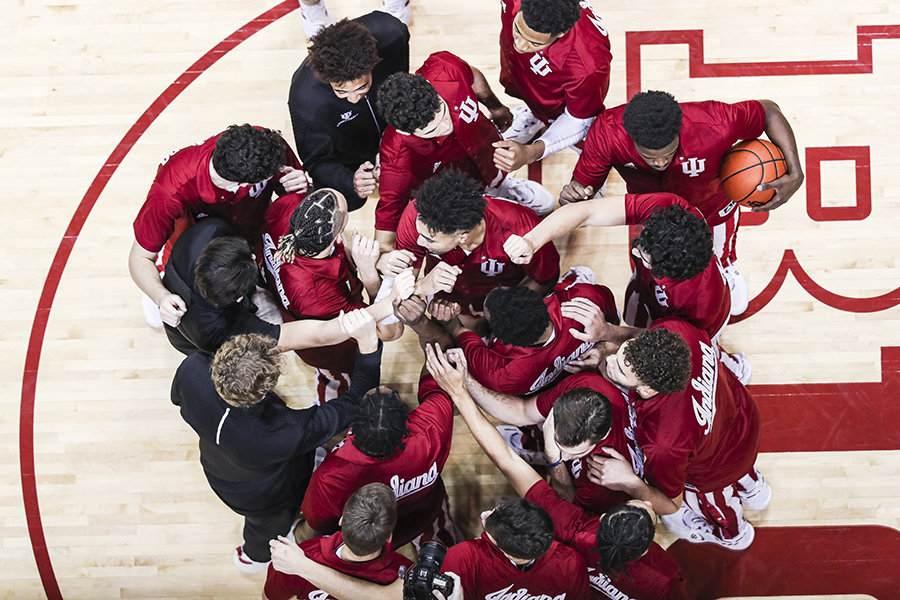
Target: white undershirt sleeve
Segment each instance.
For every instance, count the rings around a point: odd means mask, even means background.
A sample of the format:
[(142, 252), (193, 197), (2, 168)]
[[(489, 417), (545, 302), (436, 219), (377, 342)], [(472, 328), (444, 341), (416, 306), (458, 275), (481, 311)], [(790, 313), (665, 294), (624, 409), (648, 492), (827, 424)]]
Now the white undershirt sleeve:
[(539, 139), (545, 143), (545, 150), (542, 159), (580, 141), (585, 138), (594, 118), (580, 119), (573, 117), (566, 109), (562, 115), (553, 122)]

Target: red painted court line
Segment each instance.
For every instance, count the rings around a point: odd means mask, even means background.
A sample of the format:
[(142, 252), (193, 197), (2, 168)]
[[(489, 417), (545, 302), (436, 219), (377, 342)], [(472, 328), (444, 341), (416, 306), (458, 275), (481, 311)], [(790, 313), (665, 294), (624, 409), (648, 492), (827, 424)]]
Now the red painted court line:
[(94, 179), (74, 213), (51, 264), (38, 304), (26, 354), (20, 408), (19, 447), (21, 480), (27, 525), (37, 566), (44, 590), (49, 600), (62, 600), (62, 595), (53, 568), (43, 530), (36, 485), (33, 442), (35, 394), (43, 342), (54, 298), (72, 250), (84, 224), (109, 180), (125, 157), (152, 123), (178, 95), (212, 65), (241, 43), (270, 24), (299, 8), (298, 0), (285, 0), (240, 28), (205, 54), (176, 79), (145, 111), (120, 141)]

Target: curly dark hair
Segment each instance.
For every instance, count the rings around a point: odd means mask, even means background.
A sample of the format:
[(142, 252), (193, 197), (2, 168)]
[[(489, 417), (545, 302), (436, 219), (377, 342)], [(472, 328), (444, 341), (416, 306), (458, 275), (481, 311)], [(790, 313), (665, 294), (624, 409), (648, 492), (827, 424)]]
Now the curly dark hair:
[(353, 436), (352, 444), (356, 449), (373, 459), (383, 461), (392, 458), (404, 450), (406, 446), (404, 440), (409, 435), (408, 418), (399, 395), (395, 390), (388, 394), (377, 390), (369, 391), (363, 399), (351, 424)]
[(494, 288), (485, 298), (484, 305), (489, 312), (489, 322), (493, 335), (505, 344), (521, 347), (526, 347), (537, 343), (546, 330), (551, 321), (549, 312), (541, 295), (536, 291), (524, 286)]
[(308, 257), (316, 256), (331, 245), (340, 233), (339, 228), (342, 221), (336, 218), (337, 198), (335, 189), (325, 188), (311, 193), (298, 203), (290, 218), (290, 232), (280, 238), (275, 256), (282, 264), (290, 264), (297, 255)]
[(374, 68), (381, 60), (377, 51), (377, 42), (373, 35), (361, 24), (345, 18), (320, 30), (310, 41), (308, 52), (309, 64), (317, 78), (327, 83), (340, 84), (357, 80), (371, 73)]
[(570, 30), (577, 22), (581, 15), (581, 11), (578, 0), (522, 0), (521, 9), (526, 25), (536, 32), (556, 36)]
[(484, 197), (482, 185), (460, 170), (447, 169), (428, 179), (413, 193), (419, 217), (424, 225), (433, 232), (449, 235), (462, 231), (470, 231), (485, 219), (487, 201)]
[(709, 266), (713, 253), (713, 240), (711, 230), (705, 221), (676, 204), (657, 211), (650, 216), (639, 236), (630, 241), (632, 246), (649, 254), (652, 274), (657, 277), (663, 277), (675, 280), (688, 280), (700, 274)]
[(407, 133), (423, 128), (435, 120), (436, 115), (440, 107), (441, 99), (434, 87), (422, 75), (399, 72), (387, 78), (381, 85), (378, 91), (377, 107), (386, 122), (400, 131)]
[(682, 123), (682, 110), (672, 94), (664, 91), (649, 91), (637, 93), (633, 96), (626, 106), (623, 113), (623, 127), (637, 145), (650, 150), (659, 150), (672, 143), (679, 134)]
[(554, 417), (556, 441), (562, 445), (571, 448), (587, 442), (596, 444), (605, 438), (611, 428), (612, 414), (612, 407), (606, 396), (596, 390), (586, 387), (579, 387), (564, 392), (553, 405), (552, 411)]
[(624, 572), (631, 579), (625, 566), (629, 562), (637, 559), (648, 550), (654, 538), (655, 530), (653, 519), (645, 508), (624, 503), (608, 511), (600, 520), (596, 536), (597, 546), (591, 550), (599, 555), (596, 566), (602, 573), (612, 578)]
[(236, 237), (220, 237), (212, 240), (206, 244), (197, 260), (194, 270), (195, 285), (200, 295), (216, 308), (222, 308), (237, 301), (241, 297), (251, 296), (255, 291), (255, 287), (258, 276), (258, 269), (251, 249), (246, 240)]
[(221, 135), (212, 154), (213, 167), (218, 175), (231, 182), (255, 184), (273, 177), (288, 160), (287, 147), (279, 132), (266, 128), (257, 128), (247, 124), (230, 126)]
[(548, 551), (554, 539), (554, 525), (552, 519), (545, 509), (530, 501), (520, 498), (505, 498), (500, 500), (484, 523), (484, 530), (491, 535), (500, 550), (516, 558), (531, 560), (539, 557)]
[(690, 348), (681, 336), (667, 329), (661, 327), (647, 330), (625, 344), (624, 358), (641, 384), (648, 386), (657, 392), (665, 394), (678, 392), (684, 390), (690, 378), (692, 367)]

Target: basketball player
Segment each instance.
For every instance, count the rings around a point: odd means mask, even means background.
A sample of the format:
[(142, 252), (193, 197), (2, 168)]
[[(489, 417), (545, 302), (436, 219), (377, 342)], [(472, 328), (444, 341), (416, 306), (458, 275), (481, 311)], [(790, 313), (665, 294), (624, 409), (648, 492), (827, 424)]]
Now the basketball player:
[[(644, 454), (646, 480), (652, 487), (655, 507), (672, 533), (694, 543), (709, 542), (734, 550), (746, 549), (754, 539), (754, 527), (743, 518), (743, 507), (762, 511), (772, 500), (772, 489), (754, 467), (758, 449), (760, 418), (756, 404), (747, 390), (718, 360), (717, 349), (705, 332), (680, 319), (664, 318), (654, 322), (651, 327), (594, 364), (607, 379), (628, 391), (628, 402), (636, 412), (635, 439)], [(590, 467), (602, 485), (608, 469), (620, 458), (593, 458)], [(634, 486), (648, 485), (636, 479)]]
[[(341, 530), (329, 536), (317, 537), (304, 542), (299, 545), (310, 559), (346, 574), (384, 585), (397, 580), (400, 569), (412, 567), (412, 561), (394, 550), (392, 535), (398, 517), (396, 502), (393, 491), (384, 484), (371, 483), (361, 487), (348, 498), (340, 516)], [(295, 597), (305, 600), (312, 598), (323, 600), (330, 598), (327, 594), (303, 578), (278, 572), (270, 563), (263, 593), (264, 600), (289, 600)]]
[[(545, 245), (528, 265), (521, 266), (513, 263), (503, 251), (503, 242), (511, 233), (524, 234), (539, 222), (539, 218), (530, 210), (510, 201), (482, 195), (478, 182), (460, 171), (446, 170), (426, 181), (415, 193), (415, 201), (406, 207), (399, 225), (396, 250), (382, 256), (383, 271), (387, 275), (412, 266), (416, 275), (424, 262), (426, 273), (436, 279), (432, 288), (441, 290), (435, 297), (459, 304), (464, 323), (471, 328), (475, 326), (473, 317), (481, 318), (485, 296), (496, 287), (523, 285), (534, 289), (541, 295), (549, 293), (557, 282), (559, 274), (559, 255), (552, 244)], [(427, 277), (417, 283), (416, 294), (424, 297), (431, 292), (421, 290)]]
[[(604, 102), (609, 86), (611, 54), (609, 37), (605, 24), (587, 0), (505, 0), (501, 5), (500, 57), (501, 61), (500, 81), (508, 94), (526, 101), (525, 107), (516, 108), (514, 124), (504, 135), (505, 141), (495, 142), (494, 161), (498, 168), (511, 172), (583, 140), (593, 119), (604, 109)], [(528, 145), (535, 132), (545, 125), (550, 125), (539, 139)]]
[[(273, 191), (305, 193), (308, 182), (294, 153), (277, 132), (244, 124), (240, 126), (232, 125), (226, 131), (195, 145), (178, 150), (162, 160), (147, 197), (134, 222), (135, 239), (128, 260), (131, 277), (144, 294), (143, 305), (145, 318), (152, 327), (161, 328), (164, 323), (176, 327), (186, 309), (184, 299), (166, 289), (161, 282), (157, 260), (165, 245), (170, 249), (177, 235), (201, 216), (218, 216), (230, 222), (242, 237), (252, 244), (257, 243), (264, 221), (264, 214), (271, 201)], [(169, 257), (161, 256), (160, 267)]]
[[(277, 299), (286, 321), (314, 319), (327, 320), (337, 317), (341, 313), (370, 306), (363, 296), (364, 289), (371, 303), (389, 295), (392, 288), (386, 287), (383, 295), (379, 296), (382, 280), (375, 266), (379, 253), (375, 242), (354, 232), (349, 247), (345, 248), (342, 235), (348, 221), (348, 206), (343, 193), (326, 187), (311, 193), (304, 198), (297, 195), (287, 195), (280, 198), (266, 212), (266, 230), (262, 237), (264, 273), (269, 290)], [(341, 395), (346, 391), (354, 367), (355, 341), (348, 340), (340, 344), (312, 346), (297, 353), (304, 362), (316, 369), (318, 401), (323, 402)], [(394, 323), (383, 322), (378, 325), (379, 337), (386, 341), (396, 340), (403, 334), (403, 325), (393, 319)]]
[(770, 202), (754, 211), (770, 211), (784, 204), (800, 187), (804, 178), (793, 130), (777, 105), (769, 100), (753, 100), (732, 104), (710, 101), (679, 104), (670, 93), (659, 91), (637, 93), (627, 105), (608, 110), (594, 122), (587, 137), (584, 150), (575, 168), (571, 182), (562, 189), (560, 203), (589, 199), (605, 181), (612, 167), (625, 179), (629, 193), (672, 192), (688, 200), (700, 210), (713, 232), (715, 253), (721, 259), (732, 295), (731, 315), (740, 315), (746, 310), (749, 296), (745, 280), (736, 266), (736, 237), (740, 212), (737, 205), (727, 197), (718, 178), (719, 167), (724, 154), (739, 140), (759, 137), (764, 133), (782, 150), (787, 162), (787, 172), (775, 181), (761, 185), (759, 189), (775, 189), (775, 195)]
[[(488, 193), (516, 201), (543, 215), (549, 213), (555, 205), (555, 197), (536, 182), (508, 177), (507, 172), (497, 168), (491, 159), (493, 142), (501, 140), (497, 128), (506, 129), (512, 121), (511, 112), (495, 96), (481, 72), (450, 52), (438, 52), (430, 56), (415, 74), (398, 73), (390, 77), (380, 89), (378, 107), (390, 127), (386, 130), (381, 142), (380, 198), (375, 213), (375, 236), (385, 251), (392, 249), (401, 214), (409, 201), (411, 192), (434, 173), (452, 168), (462, 170), (488, 189)], [(490, 120), (479, 110), (479, 101), (490, 111)]]
[[(593, 598), (648, 600), (673, 600), (687, 598), (685, 587), (677, 561), (654, 542), (656, 513), (649, 502), (634, 499), (597, 512), (605, 513), (597, 516), (569, 503), (509, 447), (477, 407), (468, 391), (465, 359), (458, 349), (450, 349), (444, 358), (440, 352), (428, 352), (428, 367), (438, 382), (450, 395), (478, 443), (506, 477), (520, 496), (537, 504), (549, 512), (553, 519), (556, 539), (577, 550), (586, 561)], [(567, 403), (573, 408), (592, 403), (590, 395), (599, 393), (587, 388), (571, 388), (552, 409), (555, 415)], [(551, 452), (556, 443), (554, 434), (546, 437)], [(615, 453), (612, 448), (606, 446), (605, 451)], [(604, 438), (603, 445), (608, 446), (608, 440)]]
[(453, 426), (453, 406), (447, 394), (436, 384), (431, 376), (423, 372), (418, 389), (419, 406), (407, 415), (398, 393), (385, 387), (370, 391), (363, 400), (351, 426), (351, 431), (344, 442), (330, 453), (313, 475), (301, 508), (308, 525), (321, 534), (332, 533), (338, 529), (340, 516), (348, 497), (362, 485), (377, 482), (389, 485), (396, 497), (398, 519), (393, 532), (393, 541), (398, 548), (410, 542), (418, 549), (423, 541), (437, 539), (449, 547), (463, 539), (450, 518), (448, 497), (441, 474), (450, 452)]
[(316, 188), (331, 187), (345, 195), (350, 211), (360, 208), (376, 187), (378, 177), (377, 152), (386, 124), (376, 110), (379, 87), (389, 75), (409, 71), (409, 32), (405, 25), (386, 12), (376, 11), (349, 21), (345, 19), (322, 29), (311, 41), (308, 56), (293, 75), (288, 102), (297, 151)]

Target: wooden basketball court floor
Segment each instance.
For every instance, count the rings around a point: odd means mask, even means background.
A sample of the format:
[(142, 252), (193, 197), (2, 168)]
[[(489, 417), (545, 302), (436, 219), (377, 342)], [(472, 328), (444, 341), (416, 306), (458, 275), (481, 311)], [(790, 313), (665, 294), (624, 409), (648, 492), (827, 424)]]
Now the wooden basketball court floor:
[[(172, 2), (21, 0), (4, 3), (0, 32), (0, 173), (6, 185), (0, 229), (0, 390), (0, 598), (258, 598), (264, 576), (241, 576), (230, 563), (242, 522), (211, 493), (199, 467), (196, 438), (167, 398), (170, 382), (181, 356), (141, 318), (140, 295), (126, 269), (132, 221), (164, 154), (244, 121), (280, 129), (293, 144), (286, 103), (289, 78), (306, 53), (297, 2), (200, 0)], [(594, 3), (611, 33), (614, 61), (608, 106), (618, 105), (639, 89), (667, 89), (680, 100), (769, 98), (778, 102), (794, 128), (806, 169), (806, 183), (788, 205), (740, 231), (739, 258), (753, 297), (748, 317), (726, 329), (724, 345), (747, 352), (755, 369), (752, 388), (765, 419), (760, 467), (777, 493), (769, 510), (748, 515), (759, 531), (752, 550), (741, 554), (678, 542), (672, 547), (710, 597), (900, 598), (900, 392), (898, 241), (900, 126), (900, 4), (889, 2), (717, 2), (645, 0), (639, 3)], [(448, 48), (484, 71), (497, 92), (499, 2), (413, 0), (412, 61), (414, 69), (432, 52)], [(457, 419), (452, 462), (447, 470), (454, 510), (462, 523), (509, 490)], [(628, 273), (625, 229), (580, 231), (559, 243), (565, 266), (588, 264), (621, 302)], [(410, 334), (387, 349), (382, 380), (412, 399), (422, 357)], [(310, 399), (309, 372), (292, 357), (281, 389), (299, 406)], [(564, 153), (543, 165), (542, 180), (555, 193), (568, 179), (575, 157)], [(377, 0), (328, 1), (335, 16), (355, 16), (377, 8)], [(351, 226), (372, 232), (372, 205), (352, 217)], [(657, 539), (668, 545), (673, 538), (661, 529)]]

